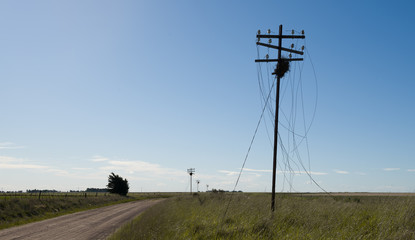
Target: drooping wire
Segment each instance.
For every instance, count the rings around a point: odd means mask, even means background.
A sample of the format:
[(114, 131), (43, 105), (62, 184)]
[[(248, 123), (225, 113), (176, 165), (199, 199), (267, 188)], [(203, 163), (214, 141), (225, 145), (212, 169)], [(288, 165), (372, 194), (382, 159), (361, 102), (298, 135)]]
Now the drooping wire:
[[(234, 187), (232, 192), (230, 195), (230, 197), (224, 212), (221, 222), (223, 222), (229, 209), (230, 204), (232, 200), (233, 194), (235, 191), (238, 184), (243, 171), (245, 165), (252, 147), (254, 141), (258, 131), (260, 125), (264, 115), (264, 113), (267, 107), (268, 102), (272, 92), (275, 83), (272, 84), (267, 97), (264, 104), (260, 117), (258, 121), (253, 135), (246, 154), (244, 160)], [(219, 232), (219, 227), (217, 233), (218, 234)]]
[[(282, 88), (280, 102), (284, 102), (284, 98), (291, 103), (289, 110), (286, 114), (283, 107), (279, 109), (283, 119), (277, 123), (286, 130), (288, 135), (287, 136), (286, 144), (281, 140), (280, 132), (278, 137), (281, 150), (282, 161), (277, 162), (283, 174), (283, 190), (286, 182), (289, 186), (291, 191), (293, 189), (293, 179), (296, 172), (304, 172), (309, 176), (311, 181), (322, 190), (326, 192), (312, 177), (311, 168), (311, 159), (308, 138), (309, 131), (314, 121), (316, 113), (318, 97), (318, 84), (314, 66), (307, 48), (306, 49), (307, 57), (310, 61), (312, 65), (316, 89), (314, 107), (310, 122), (307, 125), (303, 89), (302, 74), (304, 66), (304, 62), (301, 64), (293, 63), (292, 72), (289, 72), (285, 82), (281, 87)], [(305, 146), (308, 163), (308, 168), (305, 167), (299, 149), (303, 143)], [(265, 99), (264, 89), (267, 88), (261, 73), (261, 81), (259, 81), (261, 91), (262, 99)], [(270, 122), (274, 127), (273, 117), (275, 116), (272, 105), (268, 104)], [(296, 129), (302, 125), (303, 133), (299, 133)], [(301, 116), (303, 124), (296, 124), (299, 118)], [(271, 146), (272, 144), (269, 135), (268, 127), (266, 126), (268, 138), (270, 141)], [(270, 67), (267, 64), (267, 76), (270, 76), (269, 71)], [(291, 173), (291, 177), (287, 177), (287, 173)], [(268, 85), (273, 81), (268, 80)], [(287, 99), (286, 95), (290, 95)], [(259, 51), (257, 48), (258, 54), (259, 56)], [(265, 125), (267, 125), (266, 120)]]

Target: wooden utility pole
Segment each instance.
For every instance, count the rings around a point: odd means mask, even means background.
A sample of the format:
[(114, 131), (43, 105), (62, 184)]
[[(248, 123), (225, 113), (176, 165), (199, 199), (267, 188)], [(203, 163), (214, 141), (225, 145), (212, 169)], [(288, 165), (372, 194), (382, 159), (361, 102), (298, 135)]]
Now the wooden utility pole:
[(189, 168), (191, 169), (187, 169), (188, 174), (189, 172), (190, 178), (190, 192), (192, 195), (192, 176), (195, 172), (195, 168)]
[(196, 180), (197, 186), (197, 192), (199, 192), (199, 188), (200, 180)]
[[(292, 39), (296, 38), (305, 39), (304, 32), (303, 30), (301, 35), (294, 35), (294, 31), (292, 31), (292, 35), (282, 35), (282, 25), (279, 26), (279, 35), (270, 35), (270, 30), (268, 30), (268, 34), (262, 34), (258, 30), (257, 39), (258, 39), (256, 44), (262, 46), (278, 50), (278, 59), (269, 59), (269, 56), (267, 54), (266, 59), (258, 59), (254, 62), (277, 62), (277, 65), (273, 74), (277, 76), (276, 99), (275, 121), (274, 130), (274, 136), (273, 159), (273, 168), (272, 185), (272, 189), (271, 210), (274, 211), (275, 209), (275, 197), (276, 177), (277, 155), (278, 129), (279, 102), (280, 88), (280, 80), (289, 69), (289, 62), (294, 61), (302, 61), (304, 58), (292, 58), (292, 53), (296, 54), (303, 55), (303, 51), (298, 51), (293, 49), (294, 45), (291, 45), (291, 49), (282, 47), (282, 39), (287, 38)], [(272, 38), (278, 38), (278, 46), (273, 45), (260, 42), (261, 38), (268, 38), (270, 44)], [(290, 52), (289, 58), (283, 58), (281, 55), (282, 51)], [(304, 50), (304, 47), (301, 48)]]

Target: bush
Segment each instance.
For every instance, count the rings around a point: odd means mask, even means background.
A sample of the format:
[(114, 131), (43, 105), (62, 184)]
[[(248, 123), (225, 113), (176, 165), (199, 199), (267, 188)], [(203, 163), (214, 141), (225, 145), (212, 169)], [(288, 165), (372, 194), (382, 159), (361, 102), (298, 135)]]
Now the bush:
[(108, 179), (108, 183), (107, 187), (109, 192), (111, 193), (115, 193), (121, 195), (126, 196), (129, 190), (129, 186), (128, 181), (127, 179), (124, 179), (118, 175), (117, 175), (112, 172), (109, 176)]

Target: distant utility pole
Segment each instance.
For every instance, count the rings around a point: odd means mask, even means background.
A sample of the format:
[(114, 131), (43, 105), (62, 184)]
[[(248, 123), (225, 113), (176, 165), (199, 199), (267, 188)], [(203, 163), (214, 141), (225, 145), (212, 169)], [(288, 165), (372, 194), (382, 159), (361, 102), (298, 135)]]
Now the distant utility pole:
[(192, 176), (195, 172), (195, 168), (189, 168), (188, 170), (187, 168), (187, 173), (189, 173), (190, 177), (190, 192), (192, 195)]
[[(268, 53), (266, 56), (266, 59), (258, 59), (254, 62), (277, 62), (275, 70), (272, 74), (277, 76), (276, 99), (275, 121), (274, 130), (274, 137), (273, 160), (273, 165), (272, 188), (271, 210), (274, 211), (275, 209), (275, 195), (276, 175), (277, 153), (278, 126), (279, 105), (280, 85), (280, 80), (289, 69), (289, 63), (292, 61), (302, 61), (304, 58), (293, 58), (291, 53), (296, 54), (303, 55), (304, 46), (302, 47), (302, 51), (294, 50), (294, 44), (291, 44), (291, 49), (282, 47), (282, 39), (305, 39), (304, 32), (303, 30), (301, 35), (294, 35), (294, 29), (291, 35), (282, 35), (282, 24), (279, 27), (279, 35), (270, 35), (271, 31), (269, 29), (267, 34), (262, 34), (258, 29), (257, 40), (257, 45), (263, 46), (274, 49), (278, 50), (278, 59), (269, 59)], [(272, 42), (272, 38), (278, 38), (278, 46), (273, 45), (269, 44)], [(282, 51), (285, 51), (290, 53), (288, 58), (280, 56)], [(261, 38), (265, 38), (269, 39), (268, 44), (260, 42)]]
[(197, 186), (197, 192), (199, 192), (199, 186), (200, 180), (196, 180)]
[(207, 188), (207, 193), (209, 190), (208, 191), (209, 186), (208, 183), (206, 186)]

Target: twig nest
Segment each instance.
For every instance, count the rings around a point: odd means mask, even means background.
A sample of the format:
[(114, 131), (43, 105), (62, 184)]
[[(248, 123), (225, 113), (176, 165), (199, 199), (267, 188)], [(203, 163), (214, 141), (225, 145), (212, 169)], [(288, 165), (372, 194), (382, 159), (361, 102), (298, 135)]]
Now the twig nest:
[(290, 63), (286, 58), (282, 58), (277, 64), (277, 66), (275, 70), (275, 74), (279, 77), (282, 78), (285, 74), (287, 72), (290, 70)]

